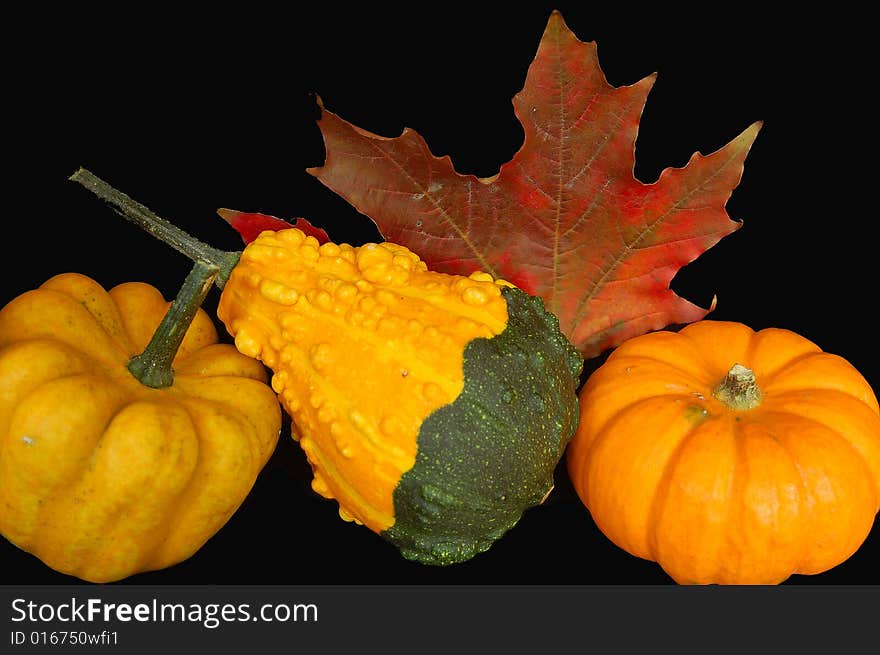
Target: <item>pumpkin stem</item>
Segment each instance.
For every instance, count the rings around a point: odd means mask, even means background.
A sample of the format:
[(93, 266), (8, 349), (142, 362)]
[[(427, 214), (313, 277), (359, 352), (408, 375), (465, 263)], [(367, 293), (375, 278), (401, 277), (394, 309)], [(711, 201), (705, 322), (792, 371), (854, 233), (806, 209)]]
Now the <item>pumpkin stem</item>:
[(146, 207), (113, 187), (84, 168), (79, 168), (69, 179), (80, 184), (104, 200), (115, 206), (119, 213), (151, 234), (189, 257), (196, 262), (202, 261), (216, 266), (219, 272), (214, 280), (217, 286), (222, 289), (242, 252), (229, 252), (220, 250), (202, 242), (166, 220), (158, 216)]
[(143, 385), (155, 388), (163, 388), (171, 386), (173, 382), (172, 363), (187, 331), (219, 272), (217, 265), (197, 260), (175, 299), (171, 304), (144, 351), (130, 360), (127, 368)]
[(761, 404), (762, 394), (757, 384), (754, 372), (744, 366), (736, 363), (729, 371), (724, 379), (718, 384), (713, 393), (714, 397), (734, 409), (739, 410), (750, 410)]

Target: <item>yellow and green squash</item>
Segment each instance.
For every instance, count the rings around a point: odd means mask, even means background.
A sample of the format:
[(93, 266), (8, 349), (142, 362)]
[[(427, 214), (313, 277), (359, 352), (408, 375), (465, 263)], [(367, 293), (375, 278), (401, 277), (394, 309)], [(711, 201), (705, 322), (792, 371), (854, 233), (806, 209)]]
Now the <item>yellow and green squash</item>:
[(405, 557), (429, 564), (447, 564), (465, 560), (486, 549), (517, 522), (524, 510), (541, 502), (553, 485), (553, 472), (579, 420), (576, 390), (583, 359), (558, 329), (558, 320), (544, 309), (543, 301), (483, 272), (464, 277), (431, 272), (415, 254), (396, 244), (320, 244), (297, 229), (264, 232), (247, 246), (224, 288), (217, 311), (242, 353), (259, 359), (274, 370), (272, 385), (290, 414), (314, 473), (313, 490), (338, 502), (341, 517), (361, 523), (398, 546)]

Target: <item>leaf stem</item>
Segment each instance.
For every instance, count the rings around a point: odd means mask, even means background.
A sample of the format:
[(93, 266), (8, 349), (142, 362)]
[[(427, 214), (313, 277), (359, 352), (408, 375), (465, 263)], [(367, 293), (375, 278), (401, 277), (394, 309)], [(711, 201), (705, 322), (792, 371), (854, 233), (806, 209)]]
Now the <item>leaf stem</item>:
[(199, 260), (194, 265), (144, 351), (130, 360), (127, 368), (142, 384), (154, 388), (163, 388), (171, 386), (173, 382), (172, 363), (187, 331), (219, 272), (219, 268), (213, 264)]
[(197, 262), (206, 262), (217, 267), (218, 271), (215, 282), (219, 288), (223, 288), (232, 270), (237, 263), (241, 253), (220, 250), (202, 242), (154, 213), (146, 207), (115, 188), (86, 169), (81, 167), (68, 179), (80, 184), (102, 199), (114, 206), (119, 213), (151, 234)]

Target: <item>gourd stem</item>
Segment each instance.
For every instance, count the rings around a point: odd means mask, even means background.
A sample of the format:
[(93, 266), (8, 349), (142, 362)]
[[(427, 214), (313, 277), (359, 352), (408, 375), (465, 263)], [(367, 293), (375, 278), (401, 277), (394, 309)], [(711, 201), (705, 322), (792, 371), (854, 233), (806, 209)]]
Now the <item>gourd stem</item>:
[(232, 270), (237, 263), (241, 253), (223, 251), (206, 244), (154, 213), (146, 207), (110, 185), (86, 169), (80, 167), (69, 179), (80, 184), (104, 200), (115, 206), (119, 213), (151, 234), (189, 257), (194, 261), (204, 261), (217, 267), (219, 272), (216, 277), (215, 282), (219, 288), (223, 288)]
[(144, 351), (130, 360), (127, 368), (142, 384), (154, 388), (163, 388), (171, 386), (173, 379), (172, 363), (187, 331), (219, 272), (219, 268), (214, 264), (198, 260), (186, 278), (177, 296), (170, 306)]
[(757, 384), (754, 372), (744, 366), (736, 363), (729, 371), (724, 379), (718, 384), (713, 393), (715, 398), (736, 410), (750, 410), (761, 404), (762, 394)]

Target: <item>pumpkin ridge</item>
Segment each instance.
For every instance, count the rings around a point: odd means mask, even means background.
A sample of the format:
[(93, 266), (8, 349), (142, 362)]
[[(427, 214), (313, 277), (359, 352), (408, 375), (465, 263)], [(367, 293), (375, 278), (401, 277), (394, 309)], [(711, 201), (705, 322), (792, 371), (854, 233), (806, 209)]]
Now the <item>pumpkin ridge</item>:
[[(259, 428), (253, 421), (249, 414), (218, 399), (214, 398), (199, 397), (192, 399), (185, 392), (181, 392), (173, 386), (167, 389), (175, 394), (175, 402), (190, 410), (187, 404), (194, 400), (207, 404), (221, 411), (223, 415), (234, 419), (238, 422), (243, 421), (254, 433), (254, 439)], [(255, 393), (258, 388), (266, 388), (265, 383), (255, 379), (229, 375), (208, 376), (194, 375), (181, 375), (180, 377), (199, 379), (209, 379), (219, 385), (233, 381), (240, 385), (253, 386)]]
[(689, 371), (676, 365), (672, 362), (646, 355), (638, 355), (624, 354), (623, 356), (615, 358), (615, 362), (619, 365), (622, 363), (634, 366), (647, 362), (654, 366), (662, 366), (689, 380), (692, 386), (696, 389), (707, 389), (711, 390), (713, 379), (708, 375), (702, 378), (695, 375)]
[[(262, 454), (258, 434), (258, 427), (250, 421), (247, 415), (235, 409), (230, 409), (214, 399), (185, 396), (175, 402), (186, 414), (192, 426), (196, 447), (196, 456), (191, 474), (169, 505), (174, 508), (166, 514), (165, 521), (157, 529), (157, 538), (152, 548), (146, 550), (141, 565), (143, 571), (158, 570), (174, 563), (164, 563), (168, 556), (162, 550), (169, 538), (174, 535), (175, 530), (169, 526), (179, 525), (181, 517), (197, 502), (198, 498), (192, 499), (190, 493), (198, 480), (197, 472), (204, 464), (206, 457), (202, 434), (196, 415), (199, 410), (198, 405), (203, 404), (216, 408), (221, 415), (232, 422), (239, 431), (234, 437), (238, 443), (245, 441), (247, 446), (239, 449), (248, 453), (248, 468), (259, 472), (272, 453)], [(246, 498), (241, 498), (237, 506), (227, 508), (228, 514), (220, 524), (225, 524), (229, 517), (236, 512)], [(210, 537), (210, 535), (203, 539), (193, 552), (197, 551)]]
[[(132, 345), (125, 328), (118, 305), (106, 290), (90, 277), (79, 273), (62, 273), (49, 278), (38, 289), (53, 291), (64, 294), (85, 308), (93, 318), (97, 326), (128, 355)], [(108, 317), (111, 325), (106, 324), (103, 317), (95, 311), (100, 309), (100, 302), (90, 302), (80, 294), (84, 291), (84, 287), (89, 287), (95, 301), (99, 295), (103, 297), (112, 316)], [(119, 330), (118, 334), (113, 331), (112, 326)]]
[[(702, 396), (701, 402), (711, 398), (711, 378), (700, 379), (686, 371), (668, 362), (655, 359), (645, 355), (624, 355), (605, 362), (623, 370), (647, 363), (649, 366), (661, 365), (681, 376), (684, 380), (685, 386), (693, 390), (688, 392), (675, 392), (664, 389), (648, 395), (641, 389), (639, 381), (628, 382), (625, 384), (635, 386), (634, 396), (636, 397), (626, 404), (615, 407), (615, 411), (599, 426), (594, 420), (588, 429), (592, 432), (604, 431), (609, 422), (614, 419), (616, 415), (627, 411), (634, 406), (645, 400), (653, 398), (679, 398), (689, 403), (693, 403), (696, 397)], [(614, 368), (604, 369), (598, 376), (595, 372), (586, 383), (581, 393), (594, 393), (609, 386), (614, 387), (621, 385), (620, 376), (614, 373)], [(651, 377), (658, 376), (655, 370)], [(605, 371), (611, 372), (606, 376)]]
[[(127, 361), (129, 356), (118, 339), (107, 332), (96, 318), (85, 305), (67, 293), (55, 289), (38, 287), (24, 293), (10, 301), (4, 308), (30, 304), (33, 308), (46, 304), (50, 314), (56, 309), (51, 302), (47, 303), (44, 298), (54, 298), (58, 301), (87, 321), (89, 329), (93, 330), (104, 337), (104, 345), (110, 346), (112, 352), (97, 351), (105, 356), (97, 356), (94, 352), (76, 350), (80, 354), (88, 355), (91, 360), (102, 362), (103, 367), (109, 369), (113, 368), (121, 361)], [(27, 339), (41, 338), (50, 339), (64, 344), (75, 351), (82, 340), (81, 336), (78, 341), (70, 342), (55, 332), (46, 331), (45, 323), (41, 322), (38, 328), (39, 332), (34, 335), (28, 335), (25, 339), (15, 338), (15, 342)], [(25, 314), (34, 311), (27, 307), (23, 310)], [(65, 336), (72, 337), (68, 332)]]
[[(106, 376), (101, 372), (88, 370), (73, 372), (58, 376), (42, 382), (36, 387), (19, 398), (16, 403), (16, 408), (10, 415), (10, 425), (15, 415), (18, 407), (44, 387), (62, 380), (68, 380), (72, 378), (91, 378), (101, 383), (105, 382)], [(99, 435), (91, 451), (87, 460), (89, 468), (94, 463), (95, 450), (102, 440), (105, 430), (119, 412), (132, 402), (132, 398), (128, 397), (121, 400), (117, 406), (108, 416), (106, 422), (95, 432)], [(59, 487), (41, 505), (41, 510), (51, 505), (51, 501), (59, 491), (63, 491), (63, 487)], [(42, 521), (37, 523), (42, 526)]]
[(787, 368), (817, 355), (825, 356), (833, 354), (820, 350), (817, 351), (807, 352), (796, 356), (782, 364), (777, 366), (777, 369), (768, 374), (762, 374), (759, 385), (763, 391), (767, 388), (771, 388), (774, 381), (780, 374), (784, 373)]
[[(774, 448), (783, 454), (793, 470), (797, 471), (797, 475), (791, 479), (797, 484), (798, 494), (797, 500), (793, 504), (800, 518), (794, 522), (804, 535), (809, 533), (808, 527), (804, 525), (802, 510), (804, 499), (809, 495), (808, 490), (794, 455), (781, 438), (774, 425), (756, 421), (752, 422), (759, 427), (759, 433), (747, 436), (745, 428), (747, 424), (741, 421), (733, 421), (732, 426), (734, 437), (737, 442), (737, 452), (746, 453), (745, 445), (747, 438), (771, 441)], [(739, 498), (731, 498), (734, 502), (734, 507), (738, 510), (739, 520), (728, 524), (730, 530), (735, 530), (743, 526), (748, 515), (747, 509), (751, 509), (746, 500), (744, 493), (746, 487), (742, 486), (742, 492)], [(788, 557), (789, 565), (796, 567), (798, 562), (802, 561), (803, 555), (806, 550), (806, 541), (802, 539), (800, 543), (800, 552)], [(742, 570), (734, 570), (731, 578), (725, 579), (719, 576), (714, 577), (723, 584), (737, 583), (735, 581), (743, 579)], [(757, 584), (770, 584), (769, 579), (763, 579)], [(778, 517), (780, 509), (778, 505), (774, 512), (774, 516)], [(777, 584), (783, 580), (774, 578), (771, 584)], [(745, 475), (749, 479), (753, 476), (748, 470)], [(777, 494), (778, 490), (774, 484), (774, 488)], [(748, 461), (748, 457), (744, 457), (744, 461)], [(731, 543), (735, 544), (735, 540), (731, 539)], [(787, 571), (791, 571), (791, 567), (787, 567)], [(785, 574), (782, 579), (789, 576)], [(774, 478), (771, 482), (777, 482)]]
[[(704, 354), (702, 344), (700, 344), (698, 340), (690, 336), (690, 334), (687, 329), (688, 326), (685, 327), (674, 334), (687, 340), (691, 345), (693, 350), (699, 357), (704, 369), (708, 371), (713, 367), (713, 362)], [(730, 322), (728, 321), (715, 321), (706, 319), (700, 322), (703, 323), (710, 322), (715, 323), (719, 323)], [(749, 347), (751, 347), (753, 340), (750, 343)], [(717, 379), (714, 383), (718, 383)]]
[[(815, 523), (815, 518), (812, 511), (807, 511), (807, 508), (815, 504), (814, 495), (805, 476), (804, 468), (799, 460), (784, 441), (780, 439), (780, 443), (788, 454), (796, 471), (798, 472), (798, 482), (800, 497), (800, 508), (802, 516), (806, 515), (804, 533), (808, 535), (813, 533), (813, 526)], [(807, 554), (813, 546), (812, 542), (808, 539), (804, 539), (800, 543), (799, 551), (796, 560), (798, 563), (794, 569), (792, 574), (800, 574), (802, 563), (807, 559)]]
[[(861, 408), (871, 416), (880, 419), (880, 414), (874, 413), (871, 407), (867, 405), (860, 399), (844, 391), (836, 389), (793, 389), (773, 396), (772, 402), (766, 411), (789, 415), (818, 424), (837, 432), (834, 426), (824, 423), (820, 420), (782, 408), (775, 409), (776, 405), (784, 402), (790, 397), (797, 402), (802, 394), (820, 392), (820, 397), (828, 396), (846, 400)], [(877, 490), (877, 503), (880, 508), (880, 475), (870, 474), (875, 483)], [(870, 467), (866, 458), (859, 451), (852, 439), (847, 438), (841, 435), (850, 444), (864, 461), (870, 471)], [(811, 398), (811, 403), (815, 403), (815, 398)], [(828, 407), (829, 411), (834, 410)]]
[(658, 557), (659, 546), (658, 529), (662, 511), (668, 499), (669, 490), (674, 476), (675, 467), (683, 452), (688, 447), (696, 434), (706, 422), (682, 435), (682, 439), (667, 459), (663, 466), (663, 471), (654, 492), (650, 509), (648, 513), (648, 521), (646, 528), (648, 549), (651, 555), (651, 560), (659, 562)]
[[(875, 497), (874, 506), (880, 510), (880, 480), (877, 479), (861, 452), (856, 448), (852, 441), (839, 431), (824, 423), (811, 417), (783, 410), (767, 410), (764, 415), (770, 415), (777, 414), (792, 417), (796, 420), (818, 426), (826, 433), (832, 436), (831, 441), (846, 444), (846, 448), (851, 451), (862, 465), (868, 478), (874, 481), (874, 495)], [(778, 441), (788, 450), (786, 443), (787, 439), (783, 438)], [(843, 392), (837, 392), (849, 397), (853, 397)]]
[[(77, 477), (65, 484), (59, 484), (43, 500), (37, 507), (35, 524), (35, 529), (29, 533), (27, 541), (23, 543), (16, 543), (17, 546), (31, 552), (35, 552), (31, 550), (43, 540), (43, 533), (52, 526), (43, 518), (51, 508), (57, 497), (68, 492), (71, 484), (75, 485), (81, 478), (81, 473)], [(99, 445), (106, 429), (113, 417), (126, 402), (122, 402), (111, 414), (106, 422), (97, 431), (98, 437), (86, 462), (89, 469), (93, 465), (95, 448)], [(35, 391), (45, 385), (63, 379), (92, 374), (88, 372), (76, 372), (53, 378), (44, 382), (20, 398), (16, 404), (20, 404)], [(10, 418), (14, 417), (14, 411)]]
[(143, 352), (155, 330), (158, 326), (169, 304), (159, 290), (146, 282), (130, 281), (118, 284), (106, 291), (116, 307), (121, 319), (124, 335), (131, 348), (126, 354), (126, 365), (132, 357)]
[[(173, 530), (171, 520), (187, 505), (180, 502), (184, 494), (193, 484), (201, 455), (201, 440), (197, 426), (188, 409), (180, 403), (175, 402), (170, 404), (157, 398), (137, 398), (126, 403), (124, 407), (115, 413), (114, 418), (120, 413), (131, 406), (146, 403), (154, 406), (158, 417), (166, 416), (169, 407), (178, 407), (187, 418), (189, 425), (188, 436), (176, 439), (178, 446), (174, 451), (172, 460), (153, 473), (152, 479), (162, 475), (169, 471), (175, 471), (183, 467), (186, 461), (186, 441), (192, 441), (194, 451), (191, 468), (184, 482), (173, 496), (166, 499), (161, 519), (149, 530), (141, 534), (139, 542), (150, 544), (142, 549), (139, 557), (135, 560), (137, 569), (142, 572), (154, 569), (150, 564), (159, 548)], [(102, 541), (89, 551), (98, 554), (102, 546), (119, 534), (125, 535), (127, 528), (124, 521), (119, 521), (119, 517), (128, 515), (131, 506), (140, 503), (140, 495), (132, 495), (118, 503), (111, 514), (107, 516), (101, 527)], [(80, 557), (84, 565), (78, 570), (83, 573), (91, 564), (92, 557)], [(93, 456), (101, 451), (100, 445), (105, 441), (106, 430), (101, 433), (101, 442), (93, 451)]]
[[(190, 423), (195, 438), (196, 452), (193, 473), (197, 470), (203, 458), (203, 451), (201, 438), (193, 410), (184, 399), (175, 399), (174, 404), (182, 409)], [(166, 525), (176, 524), (176, 518), (185, 508), (184, 504), (176, 502), (173, 511), (166, 515)], [(196, 475), (190, 475), (186, 482), (176, 494), (176, 500), (181, 499), (193, 485), (196, 479)], [(159, 539), (150, 551), (148, 556), (142, 564), (153, 559), (154, 555), (160, 548), (163, 539)], [(227, 412), (221, 412), (226, 416), (232, 418), (237, 425), (241, 423)], [(211, 404), (219, 404), (211, 400), (197, 399)]]
[[(621, 407), (602, 425), (597, 429), (594, 430), (595, 435), (590, 442), (587, 448), (582, 448), (578, 449), (578, 456), (571, 465), (575, 470), (582, 470), (583, 462), (591, 456), (594, 450), (605, 437), (611, 426), (632, 409), (645, 402), (659, 398), (675, 398), (677, 395), (681, 400), (689, 402), (691, 399), (687, 394), (656, 394), (654, 395), (640, 397)], [(585, 500), (589, 501), (589, 496)]]
[(625, 405), (621, 405), (614, 414), (610, 417), (596, 430), (597, 436), (591, 441), (590, 446), (584, 452), (585, 455), (593, 449), (595, 443), (599, 438), (598, 433), (604, 433), (609, 426), (617, 420), (618, 416), (622, 415), (643, 402), (659, 398), (679, 399), (686, 403), (694, 403), (694, 398), (691, 394), (685, 393), (656, 393), (656, 394), (641, 396), (630, 402)]
[[(84, 477), (89, 471), (93, 470), (103, 443), (108, 428), (119, 414), (135, 402), (143, 401), (143, 398), (133, 398), (129, 396), (123, 399), (108, 416), (105, 422), (92, 431), (97, 434), (97, 438), (91, 448), (87, 459), (76, 476), (65, 484), (57, 486), (50, 494), (45, 497), (39, 507), (36, 522), (37, 528), (31, 535), (30, 543), (27, 547), (30, 552), (43, 559), (40, 546), (46, 539), (46, 531), (54, 528), (51, 522), (43, 520), (43, 516), (52, 509), (59, 497), (68, 495), (76, 490), (82, 483)], [(69, 570), (59, 569), (62, 573), (79, 577), (89, 565), (90, 557), (79, 556), (80, 565), (71, 567)], [(95, 373), (88, 372), (62, 377), (91, 376), (100, 381), (102, 376)], [(121, 510), (113, 513), (114, 520), (105, 522), (108, 525), (117, 525), (115, 518), (122, 514)], [(60, 377), (43, 383), (47, 384), (63, 378)], [(95, 552), (93, 547), (89, 553)], [(77, 543), (74, 539), (71, 544)]]
[[(708, 367), (705, 355), (698, 350), (699, 346), (694, 339), (680, 332), (659, 331), (632, 338), (624, 342), (612, 352), (609, 361), (613, 360), (618, 361), (625, 358), (636, 358), (646, 360), (671, 367), (675, 370), (699, 379), (701, 385), (709, 386), (715, 381), (706, 371)], [(688, 356), (683, 358), (695, 366), (681, 366), (681, 358), (668, 359), (663, 356), (678, 348), (685, 348)], [(661, 343), (653, 343), (659, 338)]]
[[(774, 398), (782, 396), (783, 394), (803, 392), (824, 393), (832, 392), (844, 395), (866, 406), (880, 416), (880, 412), (864, 399), (848, 391), (833, 387), (808, 387), (803, 387), (791, 388), (781, 391), (777, 391), (772, 394)], [(813, 353), (815, 354), (830, 355), (830, 353)], [(865, 380), (866, 386), (870, 388), (867, 384)], [(875, 403), (877, 402), (875, 398)]]
[[(575, 470), (582, 470), (583, 462), (592, 456), (593, 451), (598, 445), (610, 428), (623, 418), (628, 412), (645, 402), (659, 398), (677, 399), (687, 403), (692, 403), (693, 399), (689, 394), (673, 393), (659, 393), (648, 396), (640, 396), (631, 402), (616, 409), (615, 413), (602, 425), (594, 431), (596, 435), (591, 439), (587, 448), (578, 448), (577, 457), (571, 465)], [(571, 448), (566, 456), (571, 457)], [(589, 495), (585, 500), (589, 501)]]
[[(99, 378), (105, 375), (104, 371), (99, 368), (100, 373), (95, 370), (95, 364), (101, 365), (89, 356), (76, 352), (73, 348), (62, 341), (57, 341), (44, 337), (39, 337), (35, 339), (28, 339), (21, 341), (16, 341), (14, 345), (26, 343), (42, 342), (54, 348), (61, 346), (63, 350), (69, 351), (73, 355), (79, 358), (86, 366), (86, 370), (78, 371), (70, 371), (42, 381), (32, 389), (30, 389), (22, 395), (17, 397), (16, 405), (36, 391), (43, 385), (56, 380), (62, 380), (79, 375), (91, 375)], [(6, 345), (0, 348), (0, 356), (2, 356)]]
[[(863, 375), (844, 358), (836, 354), (825, 352), (818, 352), (813, 354), (817, 361), (813, 365), (818, 365), (824, 361), (826, 365), (830, 365), (834, 370), (826, 373), (819, 386), (806, 386), (805, 382), (801, 381), (793, 388), (806, 389), (811, 389), (819, 392), (832, 389), (844, 392), (866, 405), (880, 416), (880, 405), (873, 389)], [(857, 387), (856, 393), (852, 393), (850, 389), (842, 389), (838, 386), (831, 386), (824, 384), (828, 379), (844, 382), (846, 387)], [(800, 361), (787, 368), (792, 368), (804, 378), (806, 374), (802, 371), (798, 371), (796, 367), (801, 368), (805, 365)], [(780, 393), (791, 388), (784, 388), (773, 392)], [(785, 373), (791, 376), (791, 371), (786, 368)], [(773, 384), (780, 384), (779, 380), (775, 379)], [(780, 371), (780, 375), (784, 372)]]
[[(595, 479), (577, 490), (584, 503), (592, 511), (603, 504), (596, 497), (597, 486), (601, 494), (609, 488), (596, 472), (588, 467), (587, 461), (595, 462), (597, 458), (606, 458), (620, 446), (621, 442), (629, 444), (637, 438), (631, 435), (624, 439), (618, 430), (620, 422), (631, 421), (633, 413), (644, 413), (653, 416), (658, 402), (666, 402), (667, 396), (651, 396), (640, 399), (629, 405), (627, 409), (616, 414), (597, 435), (589, 449), (580, 448), (577, 453), (581, 462), (579, 470), (570, 448), (566, 456), (572, 458), (569, 463), (569, 472), (573, 479), (589, 479), (594, 473), (600, 481), (596, 484)], [(664, 421), (655, 423), (657, 435), (676, 434), (675, 439), (669, 439), (673, 444), (663, 459), (656, 457), (649, 460), (654, 463), (662, 463), (677, 455), (682, 442), (694, 428), (680, 409), (676, 408), (667, 415), (663, 414)], [(645, 548), (634, 548), (630, 542), (626, 545), (625, 550), (650, 560), (651, 545), (647, 543), (653, 509), (649, 507), (645, 511), (645, 522), (635, 539), (646, 544)], [(663, 479), (665, 467), (654, 465), (654, 471), (660, 470), (653, 487), (658, 488)], [(681, 401), (681, 407), (686, 408), (691, 401), (690, 397), (682, 396), (672, 401)], [(603, 448), (607, 449), (604, 457), (594, 452)], [(623, 532), (625, 537), (633, 531), (627, 527)], [(626, 504), (618, 497), (615, 505)], [(599, 518), (601, 510), (597, 509), (598, 513), (594, 519)], [(610, 445), (606, 442), (612, 439), (616, 440)], [(616, 517), (612, 515), (611, 520), (616, 522)], [(661, 440), (666, 441), (665, 436), (661, 436)], [(622, 541), (631, 541), (628, 537)], [(630, 474), (627, 479), (635, 477)]]
[[(729, 492), (727, 496), (727, 513), (725, 517), (726, 529), (718, 546), (719, 551), (728, 550), (733, 550), (738, 558), (735, 569), (734, 579), (742, 568), (742, 554), (736, 546), (731, 530), (735, 530), (737, 526), (742, 525), (745, 512), (745, 495), (750, 469), (743, 436), (744, 427), (741, 421), (728, 419), (731, 429), (735, 455), (732, 464), (731, 482)], [(715, 579), (723, 580), (725, 571), (724, 565), (728, 563), (716, 554), (714, 558), (716, 562), (716, 571), (712, 572)]]
[[(207, 345), (194, 352), (179, 357), (174, 363), (175, 380), (179, 377), (191, 380), (204, 380), (209, 379), (216, 380), (220, 378), (234, 379), (245, 378), (257, 381), (267, 386), (268, 376), (265, 367), (257, 360), (249, 358), (243, 361), (238, 351), (230, 343), (217, 343)], [(218, 365), (216, 359), (226, 363), (226, 368), (222, 367), (215, 369), (211, 367)], [(242, 365), (247, 368), (235, 368)]]
[[(806, 470), (799, 459), (789, 446), (796, 437), (782, 431), (777, 438), (780, 444), (788, 453), (799, 476), (799, 485), (802, 489), (800, 509), (807, 522), (803, 532), (809, 537), (801, 541), (801, 551), (797, 560), (799, 562), (793, 573), (803, 574), (803, 564), (809, 553), (816, 550), (816, 541), (809, 536), (817, 534), (815, 527), (816, 515), (813, 509), (826, 504), (816, 499), (816, 495), (805, 476)], [(867, 474), (869, 480), (875, 481), (871, 486), (874, 501), (872, 505), (876, 514), (878, 503), (877, 486), (873, 473), (862, 455), (853, 444), (836, 430), (820, 421), (793, 412), (775, 411), (764, 414), (790, 417), (799, 422), (818, 426), (823, 439), (830, 443), (845, 444), (845, 449), (850, 452), (859, 463), (859, 467)], [(824, 477), (833, 481), (835, 476), (824, 473)], [(839, 560), (842, 561), (852, 555), (854, 549)], [(839, 496), (835, 495), (835, 502), (839, 502)], [(867, 537), (866, 532), (859, 543)]]

